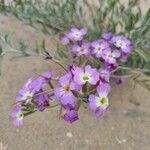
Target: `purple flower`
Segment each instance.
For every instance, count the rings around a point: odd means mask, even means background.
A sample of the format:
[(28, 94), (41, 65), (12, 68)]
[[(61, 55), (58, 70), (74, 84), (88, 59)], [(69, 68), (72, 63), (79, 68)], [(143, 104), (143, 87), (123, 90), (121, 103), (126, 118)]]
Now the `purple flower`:
[(25, 88), (26, 87), (22, 88), (19, 92), (18, 96), (16, 98), (17, 103), (19, 101), (23, 101), (27, 104), (31, 102), (32, 99), (35, 92), (31, 90), (27, 87)]
[(116, 80), (116, 84), (118, 85), (122, 85), (125, 81), (125, 78), (120, 78)]
[(132, 42), (123, 36), (116, 36), (112, 38), (111, 41), (117, 48), (120, 48), (123, 52), (127, 53), (131, 52), (132, 48), (131, 43)]
[(103, 51), (109, 48), (109, 44), (103, 40), (98, 40), (96, 41), (95, 41), (91, 43), (93, 50), (93, 54), (95, 54), (97, 58), (101, 58), (103, 54)]
[(77, 67), (73, 64), (70, 64), (68, 67), (69, 72), (73, 75), (71, 76), (74, 76), (74, 72), (76, 68)]
[(101, 117), (105, 111), (109, 104), (108, 99), (108, 97), (107, 97), (110, 92), (111, 88), (109, 84), (105, 83), (106, 84), (102, 84), (97, 87), (98, 96), (94, 95), (90, 95), (89, 98), (89, 106), (92, 111), (94, 111), (97, 117)]
[(130, 54), (131, 53), (126, 53), (122, 52), (121, 55), (121, 60), (125, 62), (127, 61)]
[(116, 70), (118, 66), (118, 64), (116, 63), (112, 64), (108, 63), (105, 63), (105, 68), (110, 72), (112, 72)]
[(44, 73), (43, 72), (42, 77), (43, 77), (47, 79), (52, 79), (50, 78), (54, 77), (55, 73), (52, 71), (48, 71)]
[(31, 78), (27, 80), (26, 84), (23, 87), (19, 92), (19, 93), (16, 99), (18, 101), (25, 101), (26, 104), (30, 103), (34, 95), (35, 94), (39, 92), (47, 85), (50, 78), (54, 76), (54, 73), (52, 71), (48, 71), (44, 73), (43, 72), (42, 76), (38, 77), (34, 79)]
[(62, 105), (63, 108), (69, 111), (70, 110), (74, 110), (75, 108), (76, 107), (70, 104), (65, 104), (67, 105)]
[(87, 30), (83, 28), (82, 29), (72, 28), (70, 32), (70, 33), (67, 34), (67, 36), (70, 40), (75, 41), (81, 41), (83, 39), (84, 35), (88, 34), (87, 33)]
[(36, 101), (38, 108), (39, 111), (43, 111), (45, 108), (50, 106), (49, 101), (48, 93), (44, 93), (44, 94), (38, 96), (36, 100)]
[(43, 73), (41, 76), (34, 79), (29, 86), (29, 87), (32, 91), (37, 92), (41, 91), (48, 83), (50, 79), (54, 76), (54, 72), (50, 71), (46, 71), (48, 72)]
[(64, 120), (67, 122), (72, 123), (78, 120), (79, 119), (78, 115), (78, 111), (74, 110), (69, 110), (64, 116)]
[(95, 110), (95, 114), (97, 118), (102, 117), (103, 117), (106, 110), (107, 109), (101, 108), (103, 107), (99, 107)]
[(116, 58), (119, 58), (121, 54), (120, 53), (118, 50), (114, 50), (113, 53), (110, 49), (106, 49), (108, 50), (105, 50), (103, 54), (105, 55), (102, 56), (105, 61), (106, 62), (111, 64), (115, 64), (116, 62)]
[(15, 126), (19, 126), (18, 127), (23, 125), (24, 123), (23, 119), (24, 117), (24, 113), (23, 115), (22, 109), (23, 107), (19, 105), (15, 105), (12, 110), (11, 114), (12, 120), (13, 118), (13, 123)]
[(29, 84), (29, 89), (31, 89), (33, 91), (35, 92), (33, 93), (38, 92), (46, 85), (47, 85), (47, 80), (46, 82), (45, 78), (41, 77), (37, 77), (39, 78), (34, 79), (30, 85)]
[(54, 93), (55, 100), (57, 101), (57, 100), (61, 102), (62, 105), (66, 105), (68, 104), (75, 105), (76, 99), (76, 98), (73, 93), (72, 91), (80, 89), (80, 86), (75, 83), (72, 79), (72, 77), (71, 73), (67, 73), (67, 74), (61, 77), (59, 81), (59, 82), (61, 86), (57, 88), (55, 88)]
[(108, 84), (110, 77), (110, 72), (108, 70), (101, 68), (99, 69), (100, 75), (100, 80), (102, 83), (106, 83), (107, 82)]
[(28, 88), (28, 86), (32, 83), (33, 79), (34, 78), (29, 78), (26, 83), (25, 82), (24, 88)]
[(65, 45), (69, 44), (70, 41), (69, 40), (66, 34), (65, 36), (61, 38), (61, 42), (64, 46)]
[(104, 32), (103, 34), (103, 38), (106, 40), (111, 40), (112, 36), (112, 33), (110, 32)]
[(30, 103), (34, 94), (34, 91), (29, 88), (29, 86), (32, 82), (33, 80), (31, 77), (30, 80), (29, 78), (23, 87), (19, 92), (18, 96), (16, 97), (16, 101), (26, 101), (26, 103)]
[(91, 52), (90, 47), (90, 43), (86, 42), (84, 42), (80, 45), (82, 46), (77, 45), (77, 44), (72, 46), (72, 50), (71, 51), (77, 56), (85, 55), (86, 56), (90, 56), (91, 53), (90, 50)]
[(88, 82), (89, 83), (93, 85), (97, 85), (96, 84), (99, 80), (99, 74), (97, 70), (95, 69), (97, 68), (93, 68), (89, 65), (84, 68), (80, 68), (78, 67), (77, 66), (74, 72), (74, 80), (77, 84), (82, 85)]

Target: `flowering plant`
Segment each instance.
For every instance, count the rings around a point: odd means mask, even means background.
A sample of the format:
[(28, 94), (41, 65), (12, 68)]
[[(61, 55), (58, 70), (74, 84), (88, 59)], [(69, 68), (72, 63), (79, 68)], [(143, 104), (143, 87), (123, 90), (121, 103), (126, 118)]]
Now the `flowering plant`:
[[(109, 104), (108, 95), (111, 91), (110, 78), (115, 78), (118, 85), (119, 85), (125, 82), (125, 78), (129, 78), (150, 90), (150, 84), (149, 80), (150, 72), (150, 44), (149, 40), (150, 34), (149, 30), (150, 20), (150, 10), (145, 8), (143, 10), (139, 0), (131, 0), (127, 1), (117, 0), (101, 0), (95, 1), (85, 0), (81, 1), (65, 0), (61, 1), (57, 0), (0, 0), (0, 13), (7, 15), (12, 15), (21, 21), (33, 27), (36, 31), (41, 32), (41, 30), (44, 37), (50, 36), (57, 37), (73, 26), (84, 27), (83, 29), (73, 28), (61, 38), (61, 43), (66, 46), (67, 52), (62, 47), (56, 52), (59, 57), (57, 58), (53, 56), (46, 50), (44, 39), (41, 45), (39, 45), (40, 41), (37, 42), (34, 51), (39, 56), (41, 48), (44, 53), (44, 57), (49, 61), (53, 61), (62, 67), (65, 72), (61, 77), (57, 77), (54, 72), (50, 71), (36, 77), (30, 78), (21, 90), (20, 90), (11, 114), (15, 125), (19, 126), (23, 125), (23, 119), (24, 117), (37, 111), (43, 111), (47, 108), (51, 108), (60, 105), (61, 109), (61, 117), (66, 121), (71, 123), (79, 119), (78, 111), (81, 105), (89, 108), (98, 117), (103, 116)], [(28, 46), (23, 41), (19, 42), (19, 50), (12, 48), (12, 44), (8, 40), (8, 34), (4, 36), (0, 34), (0, 60), (6, 53), (18, 53), (18, 56), (28, 57), (34, 55), (27, 50)], [(73, 56), (68, 55), (68, 48), (72, 55)], [(63, 63), (65, 58), (66, 58), (67, 65)], [(57, 80), (58, 85), (54, 86)], [(87, 35), (87, 28), (89, 33)], [(132, 39), (132, 42), (128, 39)], [(70, 58), (71, 62), (68, 62)]]
[[(62, 62), (54, 58), (45, 50), (45, 58), (53, 61), (60, 65), (64, 69), (65, 73), (61, 76), (57, 78), (53, 71), (48, 71), (39, 76), (35, 78), (30, 78), (22, 88), (16, 98), (16, 102), (12, 109), (11, 117), (12, 116), (14, 125), (18, 126), (22, 126), (23, 124), (24, 117), (37, 111), (43, 111), (46, 109), (50, 108), (57, 106), (61, 106), (61, 116), (66, 122), (72, 123), (80, 118), (78, 112), (82, 105), (89, 108), (98, 118), (103, 116), (107, 109), (109, 105), (108, 95), (111, 91), (110, 78), (113, 77), (117, 77), (116, 84), (121, 84), (124, 82), (124, 78), (120, 78), (117, 74), (122, 69), (121, 64), (125, 63), (132, 52), (132, 45), (131, 41), (127, 38), (121, 35), (113, 35), (112, 32), (103, 32), (102, 38), (92, 41), (86, 40), (87, 33), (87, 29), (71, 28), (71, 30), (66, 34), (62, 36), (61, 41), (62, 45), (68, 45), (67, 49), (68, 48), (72, 55), (73, 64), (68, 64), (68, 67), (64, 66)], [(58, 80), (58, 84), (55, 88), (54, 83)]]

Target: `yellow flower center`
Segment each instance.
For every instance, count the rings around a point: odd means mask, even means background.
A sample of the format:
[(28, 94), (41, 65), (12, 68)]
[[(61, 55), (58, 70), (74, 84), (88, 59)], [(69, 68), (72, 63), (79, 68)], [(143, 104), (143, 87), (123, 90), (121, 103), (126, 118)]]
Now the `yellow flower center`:
[(78, 38), (80, 35), (80, 33), (75, 33), (75, 34)]
[(83, 52), (84, 50), (84, 48), (80, 48), (80, 51)]
[(88, 79), (89, 81), (89, 76), (85, 75), (83, 76), (83, 80), (87, 81)]
[(102, 47), (99, 47), (95, 50), (100, 51), (102, 50)]
[(119, 41), (117, 44), (118, 47), (124, 47), (125, 43), (123, 41)]
[(26, 95), (26, 99), (31, 99), (33, 97), (30, 95)]
[(111, 52), (109, 55), (110, 58), (113, 58), (113, 56)]
[(107, 102), (107, 98), (105, 97), (101, 97), (103, 98), (100, 98), (99, 102), (100, 106), (105, 105)]
[(68, 92), (71, 90), (70, 85), (66, 85), (68, 86), (65, 86), (65, 91)]

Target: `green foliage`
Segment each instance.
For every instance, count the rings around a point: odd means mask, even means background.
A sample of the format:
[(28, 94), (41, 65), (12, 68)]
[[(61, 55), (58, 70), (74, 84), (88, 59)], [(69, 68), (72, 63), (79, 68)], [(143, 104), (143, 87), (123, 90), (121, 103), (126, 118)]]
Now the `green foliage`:
[[(133, 44), (139, 44), (144, 41), (145, 34), (147, 35), (149, 31), (150, 19), (150, 10), (145, 15), (141, 14), (141, 9), (140, 9), (138, 0), (129, 1), (127, 8), (118, 0), (99, 0), (97, 5), (92, 4), (87, 0), (79, 1), (81, 0), (64, 0), (60, 2), (59, 0), (46, 0), (42, 2), (38, 1), (28, 0), (18, 0), (16, 5), (14, 7), (10, 6), (1, 5), (0, 10), (3, 13), (10, 13), (16, 16), (17, 18), (34, 27), (37, 28), (37, 24), (41, 25), (40, 31), (41, 29), (45, 33), (50, 34), (50, 31), (55, 31), (53, 33), (63, 32), (67, 30), (72, 26), (87, 27), (91, 33), (89, 39), (100, 37), (101, 33), (107, 30), (111, 30), (115, 33), (123, 33), (127, 35), (132, 38), (135, 43)], [(139, 37), (141, 42), (138, 43)]]
[(27, 52), (27, 47), (25, 43), (21, 41), (17, 44), (19, 45), (19, 50), (18, 50), (14, 48), (13, 48), (12, 44), (9, 40), (8, 38), (8, 34), (4, 35), (0, 35), (0, 57), (3, 57), (5, 54), (10, 53), (16, 53), (24, 57), (29, 56), (29, 54)]

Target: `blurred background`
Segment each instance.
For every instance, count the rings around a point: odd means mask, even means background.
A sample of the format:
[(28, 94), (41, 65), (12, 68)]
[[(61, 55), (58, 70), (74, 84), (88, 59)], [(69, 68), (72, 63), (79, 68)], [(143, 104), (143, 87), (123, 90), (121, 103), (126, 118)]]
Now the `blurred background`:
[[(42, 112), (38, 112), (25, 118), (25, 125), (21, 128), (16, 128), (12, 125), (10, 115), (11, 108), (15, 100), (15, 96), (26, 80), (37, 72), (40, 73), (51, 69), (56, 70), (57, 74), (63, 73), (60, 67), (53, 63), (45, 60), (39, 56), (38, 48), (41, 48), (44, 38), (44, 45), (53, 56), (56, 52), (56, 41), (58, 41), (58, 33), (60, 29), (62, 32), (66, 30), (68, 26), (66, 25), (59, 27), (56, 20), (52, 23), (52, 33), (48, 34), (49, 30), (44, 24), (41, 29), (41, 24), (36, 25), (38, 16), (32, 15), (37, 12), (30, 12), (24, 10), (24, 12), (20, 13), (21, 8), (16, 11), (6, 8), (1, 7), (0, 20), (0, 33), (2, 41), (0, 45), (1, 49), (5, 49), (7, 54), (0, 58), (1, 73), (0, 78), (0, 150), (150, 150), (150, 92), (145, 88), (142, 85), (136, 84), (131, 80), (127, 80), (123, 86), (117, 86), (112, 82), (113, 90), (110, 96), (110, 106), (104, 118), (98, 119), (88, 110), (84, 109), (80, 109), (80, 120), (70, 125), (59, 118), (58, 108), (56, 108)], [(150, 0), (142, 0), (139, 1), (142, 14), (146, 13), (150, 6)], [(95, 35), (92, 29), (91, 15), (88, 14), (89, 8), (85, 12), (85, 17), (89, 23), (87, 25), (94, 36)], [(89, 5), (94, 8), (97, 4), (97, 1), (91, 0)], [(85, 4), (85, 0), (80, 0), (80, 4), (86, 9)], [(127, 3), (127, 0), (121, 0), (122, 5), (126, 7)], [(133, 36), (129, 31), (124, 33), (132, 37)], [(7, 42), (7, 35), (10, 40), (12, 42)], [(21, 51), (17, 52), (14, 50), (21, 49)], [(76, 0), (72, 0), (72, 3), (76, 3)], [(118, 27), (116, 33), (120, 29), (122, 29)], [(10, 3), (5, 3), (6, 5), (10, 5)], [(82, 23), (82, 19), (78, 22)], [(96, 27), (100, 29), (100, 25)], [(58, 22), (61, 22), (58, 17)], [(43, 12), (47, 12), (44, 9)]]

